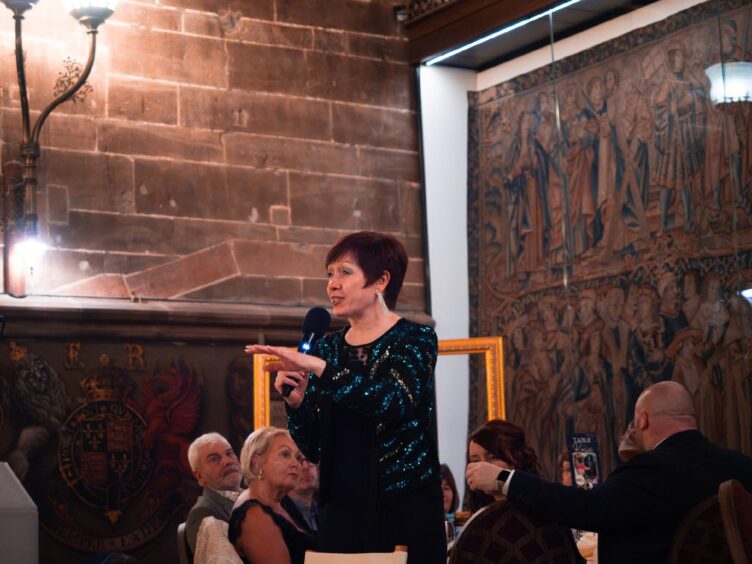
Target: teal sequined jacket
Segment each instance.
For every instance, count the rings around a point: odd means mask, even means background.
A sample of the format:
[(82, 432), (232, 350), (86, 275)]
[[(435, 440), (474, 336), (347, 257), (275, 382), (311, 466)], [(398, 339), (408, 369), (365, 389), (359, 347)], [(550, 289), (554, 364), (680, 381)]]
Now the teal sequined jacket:
[(327, 445), (321, 439), (337, 429), (325, 430), (327, 405), (333, 403), (366, 417), (375, 423), (375, 455), (379, 496), (390, 497), (440, 479), (436, 430), (434, 372), (438, 350), (437, 336), (432, 328), (401, 319), (391, 329), (371, 344), (367, 364), (357, 372), (344, 366), (347, 346), (344, 337), (348, 327), (321, 339), (312, 353), (327, 362), (321, 378), (311, 374), (303, 402), (297, 409), (287, 408), (289, 429), (295, 442), (309, 460), (325, 464)]

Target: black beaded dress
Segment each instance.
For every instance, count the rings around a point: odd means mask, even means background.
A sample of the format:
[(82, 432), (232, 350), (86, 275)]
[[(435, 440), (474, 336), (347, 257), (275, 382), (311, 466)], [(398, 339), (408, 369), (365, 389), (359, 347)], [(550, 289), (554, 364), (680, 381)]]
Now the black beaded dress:
[[(257, 500), (252, 499), (245, 502), (233, 510), (230, 519), (228, 529), (228, 538), (235, 547), (242, 531), (242, 525), (248, 510), (255, 505), (259, 507), (272, 518), (273, 522), (279, 527), (286, 545), (289, 551), (292, 564), (304, 564), (305, 550), (317, 550), (317, 543), (315, 537), (298, 529), (283, 516), (275, 512), (271, 508)], [(242, 558), (243, 562), (249, 564), (246, 559)]]
[(322, 550), (334, 552), (391, 552), (397, 544), (408, 545), (408, 564), (422, 563), (431, 564), (446, 560), (446, 550), (436, 433), (434, 371), (438, 347), (435, 332), (429, 327), (402, 319), (374, 342), (353, 347), (344, 340), (349, 327), (320, 340), (312, 353), (328, 362), (321, 378), (311, 374), (303, 403), (296, 409), (288, 409), (288, 426), (294, 440), (309, 460), (320, 463), (320, 482), (319, 503), (323, 520), (321, 535)]

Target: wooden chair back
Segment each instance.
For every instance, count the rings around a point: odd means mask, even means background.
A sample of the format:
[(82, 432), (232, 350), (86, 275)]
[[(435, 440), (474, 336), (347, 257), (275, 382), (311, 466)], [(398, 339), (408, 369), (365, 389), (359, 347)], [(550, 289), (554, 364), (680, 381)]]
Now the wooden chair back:
[(732, 564), (731, 553), (725, 535), (719, 500), (719, 496), (717, 494), (707, 498), (695, 506), (687, 515), (679, 526), (673, 541), (669, 560), (670, 564)]
[(730, 480), (721, 484), (719, 491), (719, 499), (722, 521), (725, 534), (734, 564), (750, 564), (752, 560), (752, 494), (746, 491), (742, 484), (735, 480)]
[(181, 564), (193, 564), (193, 558), (187, 541), (186, 530), (186, 522), (181, 522), (177, 528), (177, 538), (179, 562)]
[(573, 564), (582, 561), (569, 529), (556, 524), (534, 512), (517, 507), (506, 501), (499, 501), (488, 506), (481, 512), (468, 521), (450, 552), (449, 564), (471, 564), (491, 562), (498, 563)]

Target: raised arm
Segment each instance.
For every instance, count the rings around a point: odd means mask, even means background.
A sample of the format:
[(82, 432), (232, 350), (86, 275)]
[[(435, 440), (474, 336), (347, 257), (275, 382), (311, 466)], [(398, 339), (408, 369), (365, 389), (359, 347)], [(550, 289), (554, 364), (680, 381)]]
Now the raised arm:
[(597, 532), (617, 531), (636, 526), (648, 527), (652, 523), (666, 518), (665, 505), (662, 501), (665, 493), (661, 491), (656, 482), (645, 481), (644, 474), (650, 475), (653, 469), (643, 465), (638, 461), (633, 461), (631, 468), (622, 467), (622, 471), (612, 475), (604, 484), (589, 490), (548, 482), (525, 472), (515, 471), (510, 480), (507, 495), (508, 499), (542, 514), (558, 523), (569, 527)]

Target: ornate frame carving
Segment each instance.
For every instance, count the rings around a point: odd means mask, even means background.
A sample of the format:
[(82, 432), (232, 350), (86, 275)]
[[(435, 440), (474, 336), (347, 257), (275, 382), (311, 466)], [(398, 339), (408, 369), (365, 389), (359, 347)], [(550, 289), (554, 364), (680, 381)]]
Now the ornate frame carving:
[[(505, 419), (505, 413), (503, 359), (502, 338), (499, 336), (462, 339), (439, 340), (439, 355), (460, 355), (483, 354), (486, 379), (486, 387), (488, 418), (492, 419), (496, 418)], [(253, 428), (257, 429), (270, 424), (270, 374), (264, 370), (265, 364), (275, 358), (270, 355), (256, 354), (253, 359)]]

